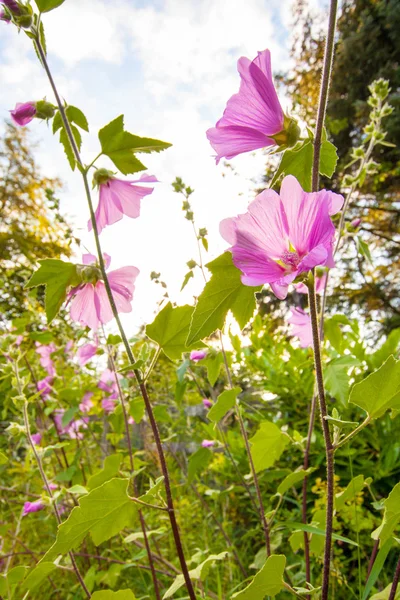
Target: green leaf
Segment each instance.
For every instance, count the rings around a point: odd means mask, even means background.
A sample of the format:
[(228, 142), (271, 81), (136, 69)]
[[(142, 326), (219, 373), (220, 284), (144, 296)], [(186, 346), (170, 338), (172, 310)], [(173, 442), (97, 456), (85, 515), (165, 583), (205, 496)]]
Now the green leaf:
[(71, 105), (67, 105), (66, 112), (67, 116), (70, 123), (74, 123), (83, 130), (88, 132), (89, 128), (87, 119), (83, 112), (78, 108)]
[(313, 146), (311, 141), (308, 140), (300, 143), (293, 149), (287, 149), (283, 155), (279, 166), (270, 184), (271, 189), (275, 184), (281, 175), (292, 175), (296, 177), (305, 192), (311, 192), (311, 182), (313, 155)]
[(340, 354), (343, 348), (343, 336), (341, 328), (339, 323), (336, 319), (330, 318), (324, 321), (324, 334), (325, 338), (329, 341), (332, 347)]
[(133, 523), (134, 519), (137, 515), (137, 505), (126, 495), (130, 480), (124, 479), (112, 479), (79, 499), (79, 506), (74, 508), (66, 521), (59, 526), (56, 541), (48, 551), (41, 562), (49, 562), (55, 560), (58, 555), (67, 553), (77, 547), (90, 532), (93, 541), (96, 546), (109, 539)]
[[(190, 578), (193, 580), (199, 580), (204, 581), (207, 576), (209, 571), (211, 567), (215, 561), (219, 561), (224, 559), (228, 556), (228, 552), (223, 552), (217, 555), (211, 555), (204, 561), (195, 568), (189, 571)], [(167, 600), (169, 598), (186, 583), (182, 574), (179, 574), (173, 583), (163, 596), (163, 600)]]
[(124, 130), (124, 116), (120, 115), (99, 131), (99, 138), (101, 145), (103, 154), (107, 155), (114, 163), (117, 168), (125, 175), (143, 170), (146, 168), (134, 155), (135, 152), (158, 152), (167, 149), (171, 144), (148, 138), (144, 138), (131, 134)]
[(53, 341), (55, 340), (54, 336), (51, 332), (47, 331), (43, 332), (30, 332), (29, 334), (29, 338), (42, 344), (49, 344)]
[(196, 348), (205, 347), (204, 343), (200, 342), (186, 346), (186, 340), (188, 336), (189, 328), (193, 310), (193, 307), (187, 305), (173, 308), (170, 301), (157, 316), (153, 322), (146, 326), (146, 333), (149, 338), (157, 342), (167, 356), (172, 360), (179, 360), (183, 352)]
[(188, 283), (190, 279), (194, 277), (194, 274), (192, 270), (191, 270), (185, 275), (180, 291), (181, 291), (185, 288)]
[(207, 377), (209, 382), (211, 386), (214, 386), (219, 376), (221, 367), (224, 362), (222, 353), (218, 352), (220, 353), (210, 355), (202, 361), (202, 365), (206, 366), (207, 372)]
[(363, 591), (362, 600), (367, 600), (372, 589), (380, 574), (393, 543), (391, 538), (383, 544), (378, 553), (367, 581), (365, 587)]
[(213, 454), (208, 448), (201, 447), (189, 458), (188, 469), (188, 483), (191, 483), (194, 479), (197, 473), (205, 469), (208, 465), (212, 458)]
[(9, 459), (8, 458), (4, 453), (0, 452), (0, 465), (3, 465), (7, 463)]
[(244, 286), (241, 281), (241, 272), (233, 265), (231, 252), (226, 252), (205, 266), (213, 273), (210, 281), (206, 284), (199, 298), (193, 315), (188, 338), (188, 344), (192, 344), (198, 340), (203, 339), (212, 334), (216, 329), (222, 329), (227, 314), (230, 309), (240, 327), (244, 328), (252, 316), (256, 308), (255, 293), (263, 286), (255, 287)]
[(65, 0), (35, 0), (36, 3), (40, 12), (44, 13), (53, 10), (61, 5), (62, 5)]
[(283, 495), (292, 487), (303, 480), (306, 477), (316, 469), (310, 468), (305, 471), (302, 467), (286, 476), (284, 480), (280, 484), (277, 489), (277, 493)]
[[(385, 587), (382, 591), (377, 593), (370, 597), (370, 600), (389, 600), (391, 596), (392, 584), (391, 582), (389, 585)], [(398, 587), (395, 594), (394, 600), (399, 600), (400, 598), (400, 587)]]
[(391, 491), (387, 499), (383, 502), (385, 509), (382, 523), (379, 528), (375, 530), (372, 534), (373, 539), (380, 539), (381, 543), (381, 546), (385, 544), (387, 540), (391, 539), (392, 535), (400, 521), (400, 481)]
[(129, 404), (129, 413), (132, 417), (136, 423), (140, 423), (142, 421), (145, 411), (145, 406), (144, 401), (142, 397), (137, 397), (133, 399), (132, 399)]
[(372, 256), (367, 242), (364, 241), (360, 236), (356, 236), (357, 248), (359, 253), (366, 258), (368, 262), (372, 265)]
[(87, 483), (87, 487), (89, 490), (93, 490), (117, 475), (119, 471), (122, 458), (122, 454), (114, 454), (106, 457), (104, 461), (103, 468), (99, 471), (90, 477)]
[(32, 570), (30, 572), (24, 581), (22, 589), (32, 591), (38, 587), (48, 576), (52, 572), (57, 569), (57, 565), (52, 562), (41, 562)]
[[(320, 536), (326, 536), (326, 530), (319, 528), (299, 522), (282, 522), (277, 524), (277, 526), (281, 526), (285, 527), (289, 529), (294, 529), (307, 532), (313, 534)], [(338, 541), (341, 541), (354, 546), (359, 546), (356, 542), (348, 538), (341, 536), (337, 534), (333, 533), (332, 538)]]
[(366, 411), (372, 419), (380, 417), (388, 410), (400, 410), (400, 360), (396, 361), (391, 355), (382, 366), (359, 383), (355, 384), (350, 395), (349, 401)]
[(66, 155), (71, 168), (74, 172), (76, 166), (76, 162), (74, 153), (72, 148), (67, 134), (65, 129), (62, 127), (60, 132), (60, 136), (59, 140), (62, 145), (63, 145), (64, 149)]
[(335, 171), (336, 165), (338, 160), (338, 156), (336, 147), (329, 141), (326, 140), (322, 142), (321, 147), (320, 156), (319, 173), (330, 178), (332, 177)]
[(345, 506), (345, 503), (351, 501), (364, 487), (364, 475), (361, 474), (353, 478), (349, 483), (344, 490), (339, 493), (335, 494), (335, 507), (338, 512)]
[(396, 328), (390, 332), (382, 346), (372, 354), (367, 354), (365, 357), (369, 366), (372, 368), (377, 368), (392, 354), (396, 354), (398, 350), (400, 342), (400, 328)]
[(286, 563), (286, 557), (283, 555), (271, 555), (267, 560), (262, 568), (255, 576), (250, 584), (243, 590), (232, 595), (230, 599), (247, 600), (263, 600), (267, 595), (274, 597), (279, 593), (283, 586), (283, 575)]
[(44, 259), (38, 261), (40, 265), (39, 269), (33, 273), (32, 277), (25, 286), (27, 288), (35, 287), (41, 285), (46, 285), (45, 301), (46, 315), (49, 324), (57, 314), (66, 298), (68, 288), (79, 284), (80, 280), (77, 274), (76, 265), (56, 259)]
[(132, 591), (128, 589), (123, 590), (115, 591), (108, 590), (98, 591), (91, 595), (92, 600), (136, 600), (136, 597)]
[(347, 355), (336, 359), (331, 360), (326, 366), (324, 370), (324, 380), (326, 388), (331, 395), (340, 400), (344, 405), (347, 401), (350, 386), (349, 381), (350, 377), (349, 372), (350, 368), (359, 364), (359, 360)]
[(286, 446), (289, 444), (289, 438), (273, 423), (266, 420), (261, 422), (258, 430), (254, 436), (249, 440), (251, 444), (251, 452), (256, 472), (258, 472), (271, 466), (279, 459)]
[(225, 416), (228, 411), (235, 406), (236, 400), (238, 395), (242, 391), (240, 387), (237, 387), (227, 390), (226, 390), (219, 395), (215, 404), (211, 408), (208, 413), (207, 416), (212, 422), (216, 423)]

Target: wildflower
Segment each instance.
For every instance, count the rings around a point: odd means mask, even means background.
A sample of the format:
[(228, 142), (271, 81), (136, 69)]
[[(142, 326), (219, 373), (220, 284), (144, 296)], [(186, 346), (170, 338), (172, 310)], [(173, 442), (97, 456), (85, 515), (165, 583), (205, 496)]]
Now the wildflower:
[(207, 398), (204, 398), (202, 401), (205, 408), (208, 409), (212, 407), (213, 405), (212, 401)]
[(41, 366), (47, 370), (49, 376), (55, 376), (55, 371), (54, 364), (51, 358), (51, 354), (56, 351), (56, 346), (52, 343), (47, 345), (43, 345), (36, 341), (36, 351), (40, 356), (40, 362)]
[(72, 439), (83, 439), (84, 435), (80, 430), (83, 429), (87, 429), (88, 418), (84, 418), (73, 420), (72, 418), (65, 426), (63, 423), (63, 418), (65, 413), (65, 409), (57, 409), (54, 413), (54, 422), (57, 432), (61, 435), (66, 434)]
[(90, 361), (92, 357), (96, 354), (98, 346), (93, 344), (87, 343), (80, 347), (77, 351), (77, 355), (78, 361), (81, 366), (83, 366), (88, 362)]
[(15, 124), (19, 126), (24, 126), (28, 124), (32, 121), (35, 116), (37, 112), (36, 103), (34, 102), (28, 102), (24, 103), (17, 103), (14, 110), (10, 111), (11, 117)]
[(23, 512), (23, 516), (25, 516), (30, 513), (34, 513), (44, 509), (46, 505), (40, 500), (36, 500), (38, 501), (30, 502), (26, 502), (24, 503)]
[(93, 392), (86, 392), (83, 397), (82, 401), (79, 405), (79, 408), (81, 412), (85, 413), (89, 412), (92, 407), (93, 407), (93, 403), (91, 399), (93, 395)]
[(53, 377), (49, 375), (43, 379), (38, 381), (37, 384), (37, 388), (40, 393), (41, 393), (42, 397), (46, 397), (47, 396), (51, 393), (52, 389)]
[(357, 229), (361, 224), (361, 218), (356, 218), (352, 220), (350, 224), (352, 228)]
[(109, 413), (113, 411), (115, 407), (115, 400), (110, 397), (103, 399), (101, 403), (102, 405), (103, 410), (107, 413)]
[(310, 315), (300, 308), (296, 307), (289, 313), (288, 323), (292, 325), (292, 330), (291, 335), (298, 337), (300, 341), (301, 348), (312, 347), (313, 343), (312, 335), (311, 320)]
[(11, 12), (17, 15), (19, 15), (21, 11), (19, 6), (17, 2), (14, 0), (2, 0), (2, 4), (4, 4), (10, 11)]
[(292, 146), (297, 142), (300, 132), (296, 122), (292, 119), (284, 115), (275, 90), (272, 77), (270, 50), (264, 50), (252, 61), (245, 57), (241, 57), (238, 62), (238, 70), (241, 80), (239, 92), (231, 97), (227, 104), (222, 117), (217, 123), (215, 127), (208, 130), (206, 135), (216, 153), (216, 164), (224, 157), (230, 160), (239, 154), (270, 146)]
[(49, 489), (52, 491), (54, 491), (58, 489), (58, 485), (54, 483), (50, 482), (49, 485)]
[(11, 20), (11, 17), (2, 9), (0, 9), (0, 21), (3, 21), (9, 24)]
[[(85, 282), (74, 288), (69, 293), (69, 297), (74, 297), (71, 303), (70, 314), (72, 319), (95, 330), (102, 324), (108, 323), (113, 318), (113, 314), (104, 283), (100, 279), (101, 274), (96, 264), (96, 258), (90, 254), (84, 254), (83, 259), (84, 265), (95, 265), (84, 270), (82, 275)], [(135, 267), (129, 265), (110, 272), (108, 278), (118, 313), (128, 313), (132, 311), (131, 303), (133, 298), (134, 282), (140, 271)], [(105, 254), (106, 269), (109, 265), (111, 258)]]
[(110, 394), (109, 398), (114, 399), (118, 399), (118, 391), (119, 393), (116, 377), (118, 380), (122, 379), (122, 375), (113, 371), (109, 369), (105, 369), (102, 374), (98, 383), (98, 387), (104, 391), (108, 392)]
[[(316, 294), (323, 294), (325, 287), (326, 280), (327, 276), (326, 272), (320, 276), (316, 275), (315, 280), (315, 290)], [(301, 282), (302, 283), (294, 284), (295, 289), (299, 293), (307, 294), (308, 292), (308, 288), (305, 284)]]
[(31, 437), (32, 440), (35, 445), (40, 445), (42, 437), (43, 436), (39, 433), (34, 433), (36, 434), (32, 434)]
[[(137, 180), (122, 180), (115, 178), (111, 172), (104, 169), (96, 170), (94, 181), (99, 186), (99, 202), (95, 212), (95, 216), (98, 233), (100, 234), (104, 227), (111, 225), (123, 218), (123, 214), (134, 219), (140, 216), (140, 203), (142, 198), (152, 193), (155, 188), (151, 187), (147, 188), (133, 184), (140, 183), (158, 182), (154, 175), (143, 175)], [(92, 228), (92, 223), (90, 219), (87, 226), (90, 232)]]
[(333, 267), (333, 244), (335, 229), (330, 216), (339, 211), (343, 203), (343, 196), (324, 190), (314, 193), (305, 193), (296, 178), (290, 175), (284, 178), (279, 195), (271, 189), (265, 190), (250, 204), (247, 213), (222, 221), (220, 225), (221, 235), (233, 246), (230, 248), (235, 266), (242, 271), (242, 284), (250, 286), (258, 286), (266, 283), (270, 284), (273, 292), (280, 299), (285, 299), (289, 285), (300, 275), (319, 265)]
[(205, 448), (209, 448), (214, 446), (214, 442), (215, 441), (211, 440), (204, 439), (201, 444), (202, 447)]
[(195, 361), (193, 362), (198, 362), (202, 360), (206, 357), (207, 353), (207, 351), (205, 350), (201, 350), (197, 351), (195, 350), (190, 352), (190, 360)]

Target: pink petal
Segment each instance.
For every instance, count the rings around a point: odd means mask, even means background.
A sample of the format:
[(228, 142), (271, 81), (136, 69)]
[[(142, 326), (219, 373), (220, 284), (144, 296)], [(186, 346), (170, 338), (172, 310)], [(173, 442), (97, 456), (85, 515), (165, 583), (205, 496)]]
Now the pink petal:
[(112, 310), (104, 283), (102, 281), (98, 281), (95, 286), (94, 299), (94, 303), (99, 320), (100, 323), (105, 324), (113, 319), (113, 314)]
[(81, 366), (83, 366), (88, 362), (90, 361), (92, 357), (96, 354), (97, 350), (97, 345), (92, 345), (94, 344), (87, 343), (80, 347), (77, 351), (77, 355), (78, 361)]
[[(123, 218), (123, 212), (114, 204), (112, 191), (110, 185), (109, 186), (111, 179), (108, 183), (100, 185), (99, 198), (99, 202), (95, 212), (95, 217), (98, 233), (100, 234), (103, 228), (116, 222)], [(92, 224), (90, 219), (88, 222), (88, 230), (92, 231)]]
[(97, 258), (95, 255), (88, 253), (82, 255), (82, 264), (87, 265), (95, 264), (97, 262)]
[(328, 257), (328, 251), (324, 245), (319, 245), (311, 250), (301, 261), (298, 266), (298, 273), (309, 271), (316, 266), (325, 264)]
[(140, 202), (143, 197), (152, 193), (155, 188), (147, 188), (140, 186), (134, 185), (128, 182), (115, 179), (109, 181), (112, 192), (114, 203), (121, 211), (125, 215), (131, 218), (137, 218), (140, 214)]
[[(99, 314), (95, 302), (95, 292), (93, 284), (85, 284), (83, 288), (79, 289), (71, 303), (70, 311), (70, 315), (73, 320), (91, 328), (91, 329), (96, 330), (100, 323)], [(95, 285), (97, 286), (100, 282)]]
[(222, 158), (231, 159), (242, 153), (249, 152), (269, 146), (275, 145), (275, 142), (263, 133), (249, 127), (231, 125), (211, 128), (207, 130), (206, 134), (209, 141), (216, 153), (216, 163), (218, 164)]
[(300, 308), (296, 308), (289, 313), (288, 323), (292, 325), (292, 335), (298, 337), (300, 341), (300, 346), (304, 348), (309, 347), (313, 345), (311, 322), (310, 316), (306, 313)]

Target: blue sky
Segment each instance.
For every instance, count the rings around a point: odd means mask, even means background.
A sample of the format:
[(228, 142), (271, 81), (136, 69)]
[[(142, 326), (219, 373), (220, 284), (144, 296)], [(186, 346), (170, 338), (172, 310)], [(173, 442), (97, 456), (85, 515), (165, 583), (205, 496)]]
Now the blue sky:
[[(161, 292), (148, 278), (152, 270), (159, 271), (168, 285), (171, 298), (180, 304), (190, 301), (202, 288), (202, 278), (191, 281), (183, 293), (178, 292), (187, 269), (186, 261), (196, 257), (196, 243), (190, 226), (181, 213), (181, 200), (171, 190), (171, 183), (178, 175), (196, 191), (192, 202), (198, 226), (208, 228), (210, 235), (210, 254), (204, 258), (211, 260), (227, 247), (217, 231), (220, 220), (244, 211), (261, 176), (265, 159), (261, 152), (236, 158), (232, 162), (234, 170), (215, 165), (205, 132), (221, 116), (226, 101), (240, 86), (235, 64), (240, 56), (254, 57), (258, 50), (271, 49), (273, 71), (284, 71), (290, 67), (291, 0), (124, 0), (109, 2), (102, 0), (67, 0), (60, 8), (44, 16), (49, 62), (60, 93), (69, 103), (80, 107), (89, 118), (90, 134), (84, 135), (82, 155), (86, 164), (98, 153), (97, 130), (123, 112), (127, 129), (136, 134), (165, 140), (173, 144), (172, 148), (161, 154), (146, 156), (145, 165), (160, 181), (152, 195), (143, 200), (141, 218), (124, 220), (106, 229), (101, 236), (102, 248), (113, 257), (112, 268), (132, 264), (140, 269), (132, 314), (123, 317), (130, 333), (139, 325), (152, 320)], [(17, 101), (37, 100), (45, 96), (52, 102), (51, 91), (28, 38), (3, 22), (0, 35), (0, 119), (4, 120)], [(93, 239), (86, 229), (88, 214), (79, 175), (70, 171), (61, 148), (44, 123), (35, 120), (29, 127), (32, 139), (40, 142), (37, 157), (44, 175), (61, 177), (65, 187), (60, 195), (62, 209), (75, 225), (75, 231), (89, 251), (94, 249)], [(284, 110), (290, 110), (287, 99), (281, 98)], [(97, 165), (110, 168), (110, 164), (102, 160)]]

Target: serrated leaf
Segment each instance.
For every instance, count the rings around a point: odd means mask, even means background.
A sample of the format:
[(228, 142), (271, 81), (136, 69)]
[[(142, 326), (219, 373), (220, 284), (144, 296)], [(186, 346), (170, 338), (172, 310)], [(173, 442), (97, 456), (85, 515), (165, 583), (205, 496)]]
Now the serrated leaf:
[(213, 273), (210, 281), (206, 284), (199, 298), (191, 321), (189, 334), (187, 342), (191, 344), (212, 334), (215, 330), (223, 328), (227, 313), (230, 309), (239, 325), (243, 329), (253, 315), (256, 307), (255, 293), (263, 286), (255, 287), (244, 286), (241, 281), (241, 272), (233, 265), (231, 252), (226, 252), (205, 266)]
[(79, 501), (79, 506), (74, 508), (67, 519), (59, 526), (56, 540), (40, 562), (51, 562), (61, 554), (65, 554), (77, 547), (90, 532), (93, 541), (96, 546), (109, 539), (132, 524), (137, 514), (137, 505), (126, 495), (130, 480), (124, 479), (113, 479), (91, 491), (88, 495), (82, 497)]
[(379, 528), (372, 533), (372, 539), (380, 539), (382, 545), (392, 538), (392, 536), (397, 527), (400, 522), (400, 482), (394, 486), (388, 497), (384, 502), (384, 515), (382, 523)]
[(287, 149), (284, 153), (278, 168), (270, 184), (271, 189), (275, 184), (283, 173), (285, 176), (290, 174), (296, 177), (305, 192), (311, 192), (312, 161), (313, 163), (313, 146), (311, 141), (308, 140), (300, 143), (293, 149)]
[(388, 410), (400, 410), (400, 361), (395, 360), (391, 355), (382, 366), (378, 370), (371, 374), (362, 381), (354, 385), (350, 395), (349, 402), (358, 406), (367, 412), (369, 416), (373, 419), (380, 417)]
[(320, 158), (319, 169), (319, 173), (330, 178), (332, 177), (335, 171), (336, 165), (338, 160), (338, 156), (336, 147), (330, 141), (324, 140), (321, 145)]
[[(199, 580), (203, 581), (206, 577), (211, 567), (215, 561), (219, 561), (224, 559), (228, 556), (228, 552), (223, 552), (217, 555), (211, 555), (204, 561), (194, 569), (189, 571), (189, 575), (192, 580)], [(179, 574), (173, 583), (163, 596), (163, 600), (167, 600), (186, 583), (182, 574)]]
[(271, 555), (267, 560), (262, 568), (255, 576), (250, 584), (243, 590), (232, 595), (230, 599), (247, 600), (262, 600), (267, 596), (275, 597), (279, 593), (283, 586), (283, 574), (286, 563), (286, 557), (283, 555)]
[(63, 126), (63, 124), (60, 112), (58, 111), (57, 110), (53, 119), (52, 126), (53, 135), (54, 134)]
[(48, 576), (51, 573), (58, 568), (57, 565), (52, 562), (41, 562), (32, 570), (30, 572), (24, 581), (22, 589), (32, 591), (38, 587)]
[(280, 484), (277, 489), (277, 493), (283, 495), (292, 487), (303, 480), (306, 477), (316, 469), (310, 468), (306, 470), (300, 468), (286, 476), (284, 480)]
[(46, 315), (49, 324), (54, 319), (66, 298), (68, 288), (72, 287), (79, 284), (80, 280), (77, 274), (76, 265), (56, 259), (44, 259), (38, 261), (40, 265), (39, 269), (33, 273), (32, 277), (25, 286), (27, 288), (35, 287), (41, 285), (46, 285), (45, 299)]
[(205, 469), (208, 465), (211, 460), (213, 455), (211, 451), (207, 448), (201, 447), (189, 458), (188, 469), (188, 482), (191, 483), (194, 479), (197, 473)]
[(40, 12), (44, 13), (53, 10), (63, 4), (65, 0), (35, 0), (36, 4), (37, 5)]
[(261, 421), (259, 429), (253, 437), (249, 440), (251, 444), (251, 453), (253, 460), (255, 469), (257, 473), (262, 470), (268, 468), (274, 464), (280, 457), (285, 448), (289, 443), (289, 438), (280, 430), (278, 426), (266, 420), (265, 421)]
[(188, 283), (190, 279), (194, 277), (194, 274), (192, 270), (191, 270), (185, 275), (180, 291), (181, 291), (185, 288)]
[(62, 145), (63, 145), (64, 151), (66, 155), (71, 168), (74, 172), (76, 166), (76, 162), (74, 154), (66, 132), (64, 128), (62, 127), (60, 131), (60, 136), (59, 140)]
[(87, 486), (88, 490), (92, 490), (98, 487), (104, 483), (117, 475), (119, 471), (122, 459), (122, 454), (114, 454), (106, 457), (104, 461), (103, 468), (89, 478), (87, 482)]
[(228, 411), (235, 406), (237, 396), (242, 392), (241, 387), (236, 387), (231, 389), (226, 390), (219, 395), (215, 404), (211, 408), (208, 413), (207, 416), (212, 422), (216, 423), (225, 416)]
[(366, 358), (368, 365), (373, 368), (377, 368), (392, 354), (396, 354), (398, 351), (400, 343), (400, 327), (391, 331), (387, 337), (387, 338), (380, 348), (371, 354), (366, 354), (365, 358)]
[(70, 123), (74, 123), (83, 130), (88, 132), (89, 128), (87, 119), (83, 112), (78, 108), (71, 105), (67, 105), (66, 112), (67, 116)]
[(116, 591), (108, 590), (98, 591), (92, 594), (92, 600), (136, 600), (136, 597), (132, 591), (128, 589)]
[(81, 148), (82, 142), (82, 138), (78, 128), (71, 124), (71, 129), (77, 146), (79, 151)]
[(146, 333), (149, 338), (158, 343), (163, 352), (172, 360), (179, 360), (183, 353), (195, 348), (205, 347), (204, 343), (200, 342), (186, 346), (186, 340), (188, 336), (193, 309), (194, 308), (188, 305), (177, 307), (172, 307), (170, 301), (157, 316), (153, 322), (146, 326)]

